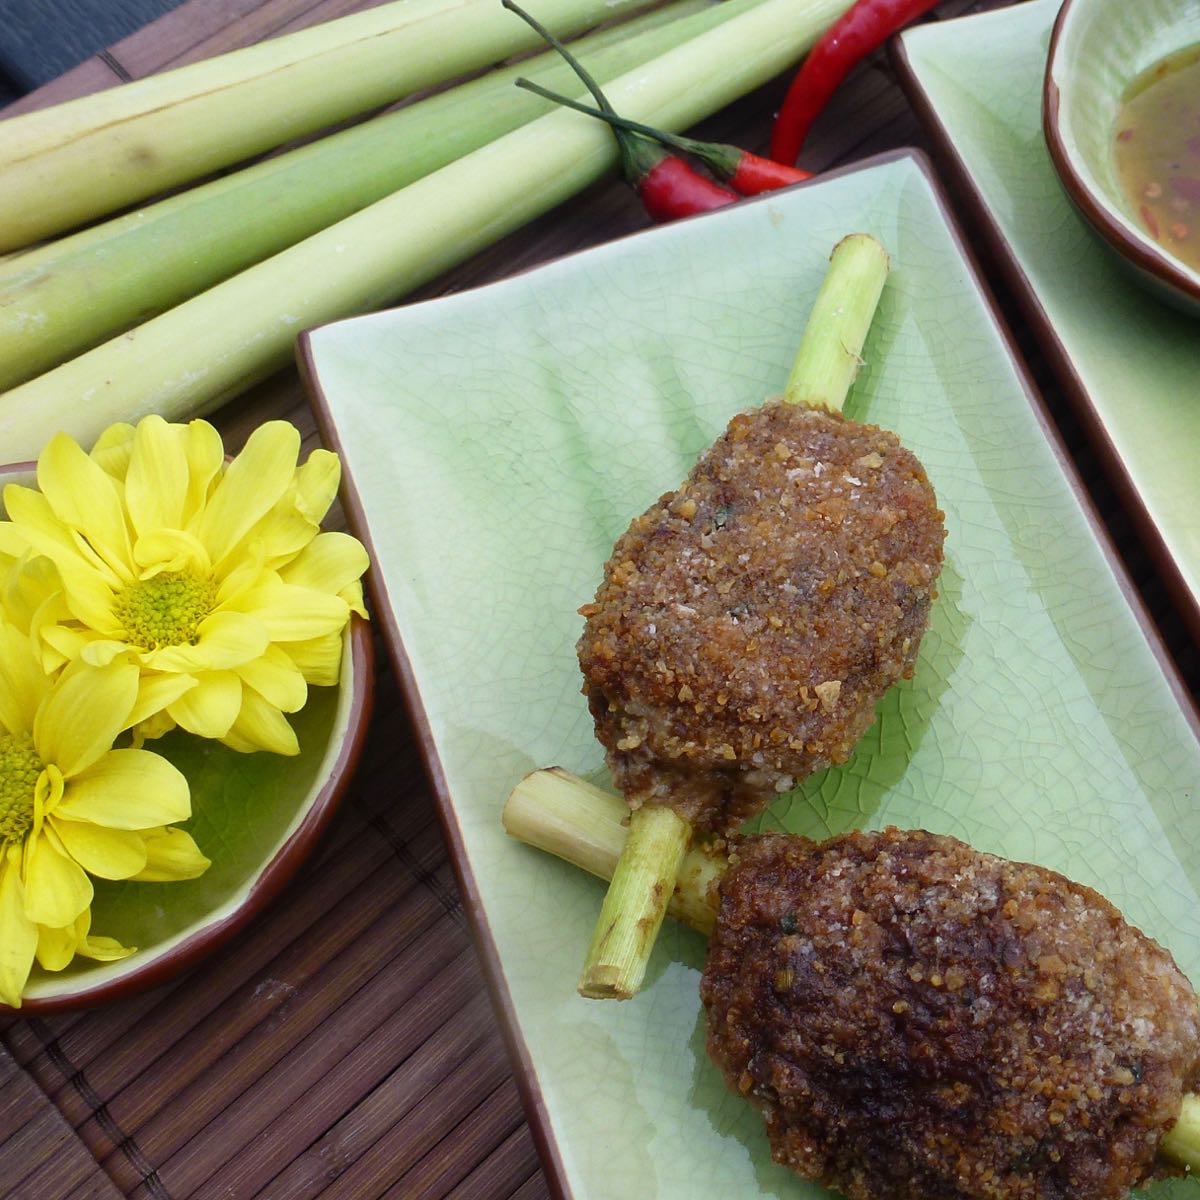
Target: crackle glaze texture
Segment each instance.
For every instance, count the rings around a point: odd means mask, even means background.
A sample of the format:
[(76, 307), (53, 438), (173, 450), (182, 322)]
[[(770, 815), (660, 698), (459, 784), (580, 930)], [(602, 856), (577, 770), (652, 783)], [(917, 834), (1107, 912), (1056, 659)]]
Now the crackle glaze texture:
[[(1192, 400), (1200, 370), (1200, 327), (1196, 319), (1166, 306), (1138, 286), (1070, 204), (1055, 172), (1042, 136), (1041, 93), (1049, 37), (1060, 0), (1035, 0), (993, 13), (923, 26), (903, 34), (903, 44), (914, 87), (930, 104), (938, 131), (947, 138), (1040, 316), (1031, 327), (1065, 362), (1068, 386), (1076, 387), (1101, 439), (1108, 442), (1194, 607), (1200, 611), (1200, 490), (1193, 449), (1200, 444), (1200, 405)], [(1133, 35), (1142, 38), (1136, 55), (1106, 64), (1079, 79), (1117, 92), (1144, 66), (1195, 37), (1196, 7), (1181, 0), (1123, 5), (1122, 45)], [(1172, 43), (1169, 13), (1191, 10), (1179, 43)], [(1096, 108), (1115, 116), (1114, 102)]]
[(820, 837), (854, 827), (927, 827), (995, 853), (1057, 869), (1102, 892), (1136, 924), (1165, 945), (1194, 980), (1200, 967), (1200, 834), (1195, 795), (1200, 747), (1116, 582), (920, 161), (903, 155), (771, 197), (647, 232), (475, 291), (331, 326), (310, 335), (315, 375), (373, 551), (379, 622), (406, 652), (434, 750), (450, 827), (457, 832), (554, 1142), (574, 1200), (724, 1200), (725, 1196), (809, 1199), (826, 1194), (773, 1164), (759, 1115), (728, 1089), (707, 1056), (697, 980), (705, 949), (697, 934), (664, 928), (641, 996), (626, 1004), (582, 1002), (574, 990), (604, 885), (504, 837), (498, 815), (507, 792), (526, 771), (553, 763), (609, 784), (584, 697), (574, 647), (613, 544), (635, 516), (680, 482), (734, 414), (780, 392), (834, 242), (856, 229), (879, 237), (894, 263), (846, 415), (894, 432), (922, 462), (946, 516), (945, 562), (912, 679), (891, 688), (851, 759), (779, 797), (757, 823)]

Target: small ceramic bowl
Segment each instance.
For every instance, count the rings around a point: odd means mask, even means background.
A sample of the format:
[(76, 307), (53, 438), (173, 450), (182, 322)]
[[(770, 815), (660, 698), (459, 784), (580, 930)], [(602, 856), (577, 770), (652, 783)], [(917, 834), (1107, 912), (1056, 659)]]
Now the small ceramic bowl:
[(1155, 241), (1141, 225), (1121, 190), (1112, 153), (1119, 107), (1128, 86), (1161, 59), (1200, 42), (1200, 4), (1186, 0), (1064, 0), (1052, 34), (1043, 92), (1043, 127), (1050, 156), (1069, 197), (1108, 246), (1113, 249), (1138, 280), (1160, 298), (1195, 315), (1200, 315), (1200, 273), (1183, 263)]
[[(165, 883), (124, 883), (95, 880), (91, 930), (138, 949), (132, 956), (108, 964), (77, 958), (62, 972), (45, 972), (35, 964), (19, 1014), (29, 1016), (82, 1008), (129, 996), (169, 980), (227, 942), (282, 891), (318, 842), (333, 815), (357, 764), (370, 717), (374, 672), (374, 648), (369, 624), (355, 616), (347, 630), (339, 686), (311, 688), (305, 708), (289, 717), (301, 745), (299, 757), (239, 753), (216, 743), (173, 732), (154, 744), (186, 774), (192, 791), (193, 816), (183, 824), (213, 863), (198, 879)], [(32, 464), (0, 467), (0, 483), (33, 484)]]

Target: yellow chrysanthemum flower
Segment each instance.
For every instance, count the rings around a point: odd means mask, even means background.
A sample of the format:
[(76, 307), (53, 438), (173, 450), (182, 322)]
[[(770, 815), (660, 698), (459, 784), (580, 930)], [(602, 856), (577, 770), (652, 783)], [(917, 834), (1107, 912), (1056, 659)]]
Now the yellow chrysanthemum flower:
[(244, 751), (298, 752), (297, 740), (284, 714), (303, 706), (309, 684), (334, 685), (338, 680), (343, 630), (352, 611), (364, 614), (360, 578), (368, 564), (364, 547), (349, 535), (318, 530), (339, 486), (340, 466), (337, 456), (319, 449), (298, 467), (299, 431), (284, 421), (260, 426), (234, 461), (227, 463), (219, 433), (203, 420), (180, 426), (151, 415), (134, 427), (117, 424), (104, 433), (89, 456), (66, 434), (54, 437), (37, 462), (38, 490), (10, 485), (3, 492), (9, 520), (0, 524), (0, 554), (47, 556), (57, 568), (60, 589), (39, 608), (32, 622), (47, 671), (78, 659), (96, 667), (129, 660), (141, 672), (136, 716), (138, 737), (158, 736), (176, 725)]
[(47, 970), (62, 970), (76, 954), (106, 961), (132, 953), (112, 939), (91, 935), (92, 876), (116, 880), (192, 879), (210, 865), (189, 834), (170, 825), (191, 815), (189, 789), (184, 776), (162, 756), (143, 749), (113, 748), (116, 737), (127, 728), (138, 698), (138, 669), (132, 662), (115, 660), (100, 668), (76, 662), (52, 679), (46, 675), (29, 636), (10, 620), (0, 618), (0, 1002), (17, 1008), (35, 958)]

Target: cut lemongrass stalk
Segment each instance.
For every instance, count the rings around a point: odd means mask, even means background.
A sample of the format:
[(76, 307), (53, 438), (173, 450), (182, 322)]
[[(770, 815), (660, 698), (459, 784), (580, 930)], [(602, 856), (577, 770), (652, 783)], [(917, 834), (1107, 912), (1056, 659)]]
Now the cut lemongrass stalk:
[[(511, 86), (520, 69), (557, 86), (569, 86), (575, 75), (555, 54), (547, 54), (489, 74), (152, 204), (0, 262), (0, 391), (22, 383), (282, 250), (547, 112), (545, 105)], [(676, 0), (672, 4), (580, 40), (605, 80), (651, 59), (733, 14), (699, 0)], [(738, 0), (737, 9), (750, 8), (756, 0)]]
[[(150, 411), (176, 422), (206, 413), (291, 361), (298, 331), (379, 307), (428, 281), (588, 186), (616, 164), (617, 152), (610, 132), (591, 119), (560, 110), (515, 130), (139, 326), (0, 396), (0, 438), (13, 461), (36, 458), (50, 434), (61, 430), (89, 445), (114, 421), (133, 421)], [(639, 119), (666, 129), (686, 128), (778, 75), (803, 54), (825, 27), (848, 6), (846, 0), (765, 0), (605, 85), (613, 105)], [(526, 30), (527, 26), (499, 7), (505, 19)]]
[(830, 267), (812, 309), (784, 392), (785, 401), (839, 412), (862, 363), (861, 352), (875, 312), (889, 268), (888, 254), (877, 240), (865, 234), (852, 234), (842, 239), (831, 254)]
[[(501, 816), (505, 830), (512, 837), (551, 854), (599, 878), (611, 881), (628, 834), (630, 812), (623, 799), (556, 766), (531, 772), (511, 791)], [(713, 885), (727, 866), (723, 854), (695, 845), (683, 856), (667, 906), (667, 916), (708, 936), (713, 930), (717, 910)]]
[[(0, 133), (0, 250), (13, 248), (72, 227), (295, 138), (494, 63), (540, 43), (532, 31), (509, 16), (494, 0), (401, 0), (2, 122)], [(570, 35), (628, 12), (646, 0), (540, 0), (542, 19), (560, 35)]]
[(593, 999), (629, 999), (640, 989), (652, 950), (677, 881), (678, 871), (692, 835), (689, 823), (668, 806), (645, 805), (631, 813), (629, 834), (608, 888), (601, 909), (578, 988), (581, 995)]
[[(627, 807), (622, 799), (558, 767), (531, 772), (514, 788), (505, 805), (502, 818), (507, 835), (605, 879), (615, 867), (624, 833), (622, 822)], [(667, 914), (709, 937), (714, 930), (718, 906), (717, 883), (729, 864), (722, 853), (691, 849), (684, 859)], [(1162, 1157), (1189, 1172), (1200, 1173), (1200, 1095), (1185, 1094), (1176, 1123), (1162, 1137), (1158, 1150)]]
[[(677, 867), (693, 835), (691, 825), (667, 806), (645, 805), (633, 813), (625, 847), (601, 911), (582, 972), (579, 993), (590, 998), (630, 998), (642, 980), (662, 918), (655, 904), (672, 891)], [(808, 319), (789, 379), (785, 400), (840, 410), (861, 360), (860, 356), (890, 264), (884, 247), (866, 234), (854, 234), (840, 240), (831, 254), (829, 267)]]
[(1176, 1123), (1164, 1136), (1160, 1144), (1160, 1152), (1166, 1158), (1192, 1172), (1200, 1172), (1200, 1095), (1190, 1094), (1185, 1096)]

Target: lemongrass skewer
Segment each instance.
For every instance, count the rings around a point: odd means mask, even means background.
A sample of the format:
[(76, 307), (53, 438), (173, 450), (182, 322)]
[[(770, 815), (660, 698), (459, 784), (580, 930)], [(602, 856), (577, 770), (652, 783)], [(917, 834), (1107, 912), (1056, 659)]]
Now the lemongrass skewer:
[[(666, 805), (643, 805), (631, 814), (629, 835), (603, 902), (578, 985), (579, 994), (594, 999), (629, 999), (639, 990), (675, 881), (677, 868), (694, 834), (690, 823)], [(862, 361), (861, 354), (889, 268), (888, 254), (877, 240), (865, 234), (853, 234), (841, 240), (831, 253), (830, 264), (807, 321), (785, 391), (785, 401), (840, 411)]]
[[(501, 820), (507, 833), (515, 839), (551, 854), (602, 878), (608, 878), (616, 865), (627, 835), (622, 819), (626, 809), (623, 800), (556, 766), (532, 772), (516, 785), (505, 804)], [(694, 848), (688, 851), (669, 899), (668, 913), (675, 919), (709, 937), (714, 930), (718, 910), (717, 883), (728, 864), (721, 852)], [(1185, 1094), (1177, 1120), (1161, 1137), (1159, 1155), (1188, 1172), (1200, 1172), (1200, 1095)]]

